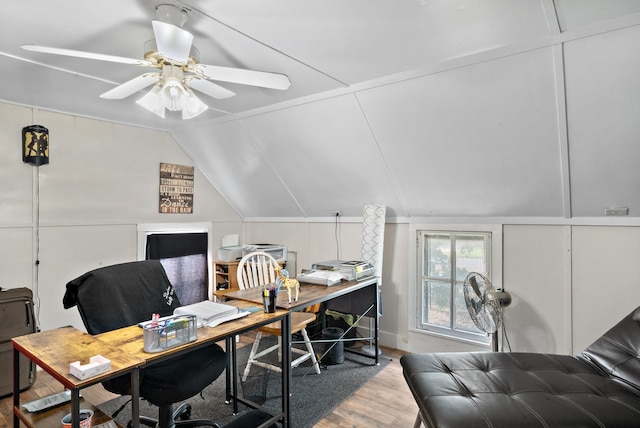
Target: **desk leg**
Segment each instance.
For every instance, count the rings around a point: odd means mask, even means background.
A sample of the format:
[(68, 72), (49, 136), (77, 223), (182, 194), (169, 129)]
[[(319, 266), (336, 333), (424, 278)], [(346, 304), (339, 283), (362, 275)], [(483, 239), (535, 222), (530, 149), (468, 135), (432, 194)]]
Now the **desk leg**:
[(231, 372), (232, 368), (231, 363), (232, 353), (231, 349), (232, 345), (231, 342), (231, 338), (225, 338), (226, 360), (225, 383), (225, 403), (228, 404), (232, 401), (231, 388), (231, 378), (232, 374)]
[(282, 320), (282, 325), (281, 332), (282, 336), (281, 340), (282, 362), (282, 407), (284, 415), (283, 428), (288, 428), (290, 421), (290, 394), (291, 372), (291, 324), (290, 311)]
[(375, 301), (374, 314), (374, 341), (375, 349), (374, 347), (375, 361), (375, 366), (379, 365), (379, 333), (378, 335), (379, 329), (379, 314), (380, 294), (379, 287), (376, 281), (375, 288), (375, 296), (374, 303)]
[(131, 373), (132, 411), (132, 428), (139, 428), (139, 421), (140, 417), (139, 412), (139, 389), (140, 383), (139, 368), (135, 368)]
[(71, 410), (72, 428), (80, 428), (80, 423), (79, 419), (80, 415), (80, 390), (76, 388), (71, 390), (71, 404), (72, 402)]
[(236, 399), (238, 395), (238, 386), (237, 384), (238, 380), (238, 376), (236, 375), (237, 371), (237, 360), (236, 356), (237, 356), (236, 352), (237, 348), (236, 344), (235, 337), (232, 337), (231, 344), (232, 354), (231, 358), (232, 370), (231, 376), (232, 380), (233, 412), (234, 415), (238, 414), (238, 400)]
[(20, 361), (20, 355), (19, 351), (14, 348), (13, 351), (13, 408), (13, 424), (14, 428), (20, 428), (20, 423), (19, 418), (16, 412), (16, 409), (19, 409), (20, 401), (20, 369), (19, 365)]

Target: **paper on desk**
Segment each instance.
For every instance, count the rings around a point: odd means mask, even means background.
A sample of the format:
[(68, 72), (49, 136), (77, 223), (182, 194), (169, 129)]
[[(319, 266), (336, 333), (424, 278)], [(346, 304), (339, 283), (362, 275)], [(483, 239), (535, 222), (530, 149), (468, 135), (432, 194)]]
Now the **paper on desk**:
[(213, 327), (221, 323), (242, 317), (248, 315), (249, 312), (241, 310), (233, 306), (207, 300), (201, 302), (179, 307), (174, 310), (174, 315), (192, 315), (196, 316), (197, 322), (197, 327), (208, 326)]
[(329, 271), (321, 270), (312, 271), (304, 272), (298, 275), (297, 279), (303, 282), (325, 285), (333, 285), (341, 282), (342, 279), (344, 279), (344, 275), (338, 272)]

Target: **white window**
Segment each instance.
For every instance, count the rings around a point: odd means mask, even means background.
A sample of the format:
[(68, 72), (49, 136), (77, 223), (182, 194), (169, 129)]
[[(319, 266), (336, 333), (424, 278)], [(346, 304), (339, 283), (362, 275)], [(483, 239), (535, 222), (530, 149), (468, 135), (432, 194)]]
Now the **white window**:
[(463, 291), (464, 280), (471, 271), (483, 274), (496, 285), (494, 279), (502, 280), (500, 274), (495, 275), (495, 268), (499, 273), (500, 260), (494, 262), (494, 257), (501, 257), (501, 234), (499, 230), (489, 226), (482, 230), (473, 226), (475, 230), (436, 228), (416, 228), (416, 291), (415, 326), (418, 331), (426, 332), (485, 343), (490, 342), (487, 334), (479, 330), (471, 319), (464, 300)]

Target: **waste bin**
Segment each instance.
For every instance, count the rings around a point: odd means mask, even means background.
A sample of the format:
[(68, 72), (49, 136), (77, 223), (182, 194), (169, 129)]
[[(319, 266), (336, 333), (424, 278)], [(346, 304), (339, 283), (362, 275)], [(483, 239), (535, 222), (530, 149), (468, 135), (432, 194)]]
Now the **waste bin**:
[(325, 311), (326, 327), (337, 327), (343, 329), (345, 333), (343, 338), (350, 340), (343, 342), (343, 346), (348, 348), (356, 345), (357, 343), (355, 340), (357, 331), (355, 321), (357, 317), (353, 314), (345, 313), (328, 309)]
[(322, 361), (325, 364), (333, 365), (334, 364), (340, 364), (344, 362), (344, 347), (342, 341), (337, 341), (344, 335), (344, 330), (337, 327), (326, 327), (322, 332), (323, 339), (328, 340), (333, 340), (333, 341), (325, 343)]
[[(255, 364), (251, 366), (251, 372), (244, 381), (240, 381), (244, 398), (255, 403), (260, 405), (264, 404), (267, 398), (267, 390), (270, 373), (270, 370)], [(244, 373), (241, 369), (238, 373)]]

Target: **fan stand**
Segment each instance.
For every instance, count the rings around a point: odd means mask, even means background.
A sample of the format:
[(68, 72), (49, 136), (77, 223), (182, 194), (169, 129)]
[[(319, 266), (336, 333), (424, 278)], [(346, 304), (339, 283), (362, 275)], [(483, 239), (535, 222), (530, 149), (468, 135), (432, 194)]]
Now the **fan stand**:
[(499, 351), (498, 342), (498, 333), (496, 329), (496, 332), (492, 333), (491, 332), (492, 350), (493, 352), (497, 352)]
[[(510, 293), (502, 289), (496, 289), (496, 295), (499, 301), (501, 307), (504, 308), (510, 305), (512, 300)], [(499, 341), (498, 334), (499, 329), (495, 329), (497, 330), (491, 334), (492, 340), (492, 350), (495, 352), (499, 352), (498, 339)], [(504, 321), (502, 321), (501, 324), (502, 325)]]

